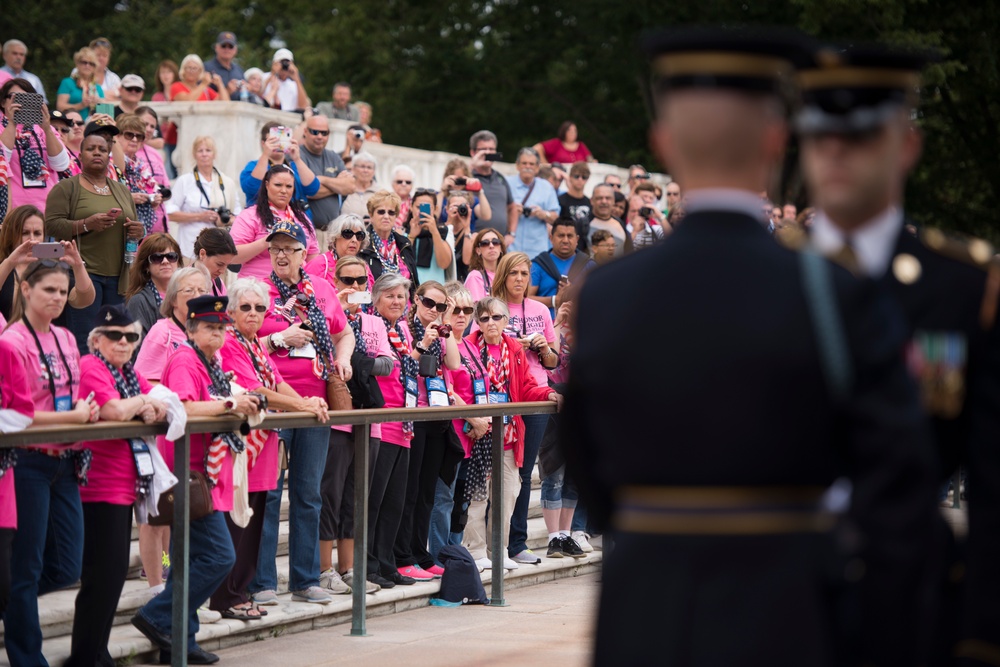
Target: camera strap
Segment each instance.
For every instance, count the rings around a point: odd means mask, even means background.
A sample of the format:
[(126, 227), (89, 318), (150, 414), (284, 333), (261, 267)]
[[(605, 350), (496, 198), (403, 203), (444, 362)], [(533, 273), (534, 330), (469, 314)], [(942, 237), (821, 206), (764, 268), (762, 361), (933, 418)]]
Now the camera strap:
[[(206, 207), (212, 208), (210, 198), (203, 185), (200, 178), (199, 171), (196, 166), (194, 172), (194, 176), (196, 184), (199, 190), (204, 198), (206, 203)], [(226, 207), (225, 191), (221, 173), (213, 166), (213, 171), (218, 177), (219, 188), (222, 195), (222, 206)]]
[(524, 206), (530, 197), (534, 189), (537, 182), (537, 177), (533, 181), (526, 194), (522, 200), (521, 205)]

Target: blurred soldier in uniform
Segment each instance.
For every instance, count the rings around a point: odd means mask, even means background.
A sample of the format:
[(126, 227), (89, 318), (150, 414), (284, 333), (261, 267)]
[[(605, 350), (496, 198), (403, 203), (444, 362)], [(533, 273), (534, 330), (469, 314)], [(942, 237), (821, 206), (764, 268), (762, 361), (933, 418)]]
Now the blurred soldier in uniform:
[(954, 656), (971, 664), (1000, 665), (1000, 331), (996, 324), (1000, 275), (991, 246), (982, 240), (952, 241), (933, 228), (916, 234), (906, 230), (902, 201), (906, 176), (920, 158), (921, 136), (913, 121), (925, 56), (873, 47), (857, 47), (839, 51), (819, 50), (813, 64), (798, 73), (804, 103), (796, 121), (801, 140), (802, 165), (813, 201), (820, 211), (814, 222), (811, 242), (817, 250), (855, 262), (858, 272), (883, 283), (902, 305), (908, 330), (907, 362), (917, 382), (925, 411), (930, 415), (941, 466), (936, 483), (944, 485), (962, 461), (969, 469), (969, 538), (964, 558), (945, 522), (938, 516), (937, 527), (947, 547), (929, 565), (934, 584), (925, 604), (928, 612), (924, 637), (932, 640), (928, 664), (950, 664)]
[[(740, 33), (686, 29), (649, 39), (657, 117), (652, 131), (655, 147), (673, 177), (685, 184), (687, 218), (661, 245), (593, 271), (578, 300), (576, 339), (564, 417), (564, 450), (593, 518), (612, 533), (616, 545), (605, 562), (595, 653), (597, 665), (826, 666), (863, 658), (875, 665), (906, 664), (917, 622), (916, 597), (936, 503), (932, 480), (936, 464), (927, 428), (903, 362), (903, 321), (881, 289), (812, 254), (799, 254), (778, 245), (765, 229), (759, 195), (784, 156), (787, 128), (779, 94), (801, 42), (780, 32)], [(842, 562), (831, 528), (835, 521), (821, 510), (821, 494), (841, 474), (852, 480), (859, 548), (850, 563)], [(847, 578), (859, 581), (857, 606), (851, 618), (861, 636), (852, 644), (836, 621), (836, 594)]]

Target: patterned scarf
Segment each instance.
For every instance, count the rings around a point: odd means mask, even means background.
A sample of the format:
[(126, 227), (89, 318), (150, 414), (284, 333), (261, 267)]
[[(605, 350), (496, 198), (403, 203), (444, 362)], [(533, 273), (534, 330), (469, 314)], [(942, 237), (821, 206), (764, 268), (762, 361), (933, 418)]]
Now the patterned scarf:
[[(506, 341), (501, 338), (500, 344), (501, 358), (498, 363), (489, 353), (485, 336), (480, 336), (480, 351), (483, 363), (486, 367), (492, 391), (500, 393), (506, 393), (510, 399), (509, 385), (510, 381), (510, 354)], [(504, 445), (515, 445), (517, 438), (516, 422), (512, 417), (510, 422), (504, 426)]]
[(325, 315), (318, 307), (312, 282), (304, 271), (300, 270), (301, 280), (295, 287), (288, 287), (272, 269), (270, 279), (277, 289), (284, 304), (281, 309), (285, 317), (291, 322), (293, 313), (297, 308), (301, 319), (308, 320), (313, 329), (315, 344), (319, 352), (313, 360), (313, 371), (316, 377), (327, 381), (333, 369), (334, 347)]
[[(419, 371), (419, 363), (411, 357), (411, 350), (398, 320), (392, 325), (385, 317), (380, 315), (386, 325), (388, 340), (401, 364), (401, 370), (399, 379), (405, 394), (406, 388), (406, 378), (417, 380)], [(413, 422), (402, 422), (404, 437), (409, 441), (413, 436)]]
[(394, 238), (390, 235), (389, 241), (383, 241), (378, 234), (371, 230), (370, 236), (372, 245), (383, 267), (383, 272), (394, 273), (401, 273), (401, 260), (399, 250)]
[[(234, 433), (229, 431), (220, 433), (213, 433), (211, 442), (207, 451), (205, 463), (207, 476), (213, 487), (218, 481), (225, 455), (226, 446), (238, 453), (245, 451), (245, 443)], [(196, 353), (209, 374), (210, 379), (209, 392), (213, 397), (227, 398), (233, 396), (228, 378), (214, 358), (210, 362), (198, 347), (187, 341), (185, 344), (192, 348)]]
[[(146, 162), (137, 157), (133, 159), (125, 156), (125, 174), (126, 184), (132, 193), (156, 193), (157, 184)], [(155, 222), (154, 210), (149, 202), (135, 205), (138, 218), (142, 221), (146, 234), (151, 233)]]
[[(111, 365), (99, 351), (95, 351), (93, 355), (103, 363), (113, 378), (116, 389), (123, 400), (141, 395), (140, 385), (131, 362), (126, 362), (120, 370)], [(153, 475), (140, 475), (137, 470), (136, 492), (147, 497), (150, 492)], [(129, 438), (130, 449), (134, 440), (142, 440)]]
[[(442, 340), (439, 336), (429, 347), (430, 353), (434, 355), (439, 361), (438, 368), (438, 376), (440, 377), (443, 373), (444, 352)], [(418, 317), (414, 317), (410, 327), (413, 339), (416, 341), (422, 341), (427, 330)]]
[(269, 206), (272, 216), (272, 224), (267, 228), (268, 230), (276, 224), (280, 222), (287, 222), (297, 224), (301, 226), (290, 206), (282, 210), (277, 209), (273, 204), (269, 202)]
[[(15, 138), (15, 149), (18, 154), (21, 170), (24, 177), (30, 180), (47, 180), (48, 170), (42, 156), (42, 145), (38, 136), (31, 129), (17, 128)], [(7, 117), (0, 117), (0, 122), (5, 129), (9, 123)], [(35, 147), (30, 146), (32, 137), (35, 141)]]
[(153, 294), (156, 305), (158, 311), (163, 302), (163, 297), (161, 296), (152, 279), (149, 279), (146, 286), (151, 292)]
[[(250, 358), (259, 382), (267, 389), (275, 391), (277, 386), (275, 373), (269, 357), (262, 347), (259, 338), (255, 336), (249, 340), (245, 337), (234, 327), (230, 325), (229, 330), (247, 353)], [(252, 469), (268, 438), (273, 431), (262, 429), (253, 429), (247, 437), (248, 468)]]
[(349, 311), (345, 310), (345, 314), (354, 334), (355, 340), (355, 352), (367, 356), (367, 347), (362, 330), (363, 325), (362, 316), (360, 311), (352, 315)]

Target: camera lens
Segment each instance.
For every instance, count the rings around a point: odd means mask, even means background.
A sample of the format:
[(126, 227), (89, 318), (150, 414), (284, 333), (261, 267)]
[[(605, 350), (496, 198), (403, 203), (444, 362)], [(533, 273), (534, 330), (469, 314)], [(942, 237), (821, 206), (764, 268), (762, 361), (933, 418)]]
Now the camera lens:
[(163, 200), (165, 201), (170, 199), (172, 195), (171, 189), (168, 187), (160, 187), (159, 192)]
[(459, 216), (463, 217), (467, 216), (469, 212), (469, 207), (465, 204), (460, 204), (457, 209)]

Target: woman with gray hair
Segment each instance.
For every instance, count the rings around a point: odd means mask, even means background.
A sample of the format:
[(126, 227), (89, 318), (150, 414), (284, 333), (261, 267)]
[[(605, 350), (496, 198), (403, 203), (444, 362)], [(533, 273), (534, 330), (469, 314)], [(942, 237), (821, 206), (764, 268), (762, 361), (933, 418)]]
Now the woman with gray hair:
[(356, 191), (345, 198), (341, 210), (341, 214), (352, 214), (362, 217), (368, 214), (367, 205), (368, 199), (380, 189), (376, 186), (375, 174), (377, 163), (373, 155), (366, 151), (362, 151), (354, 155), (351, 161), (350, 169), (355, 176), (356, 186)]
[[(322, 278), (336, 288), (336, 268), (338, 259), (351, 256), (356, 256), (370, 244), (370, 238), (367, 232), (363, 219), (353, 214), (341, 215), (330, 223), (327, 230), (327, 236), (329, 240), (329, 250), (323, 253), (307, 263), (305, 269), (307, 273), (317, 278)], [(367, 288), (374, 284), (374, 279), (368, 270)]]
[[(226, 101), (230, 100), (229, 92), (219, 75), (206, 72), (201, 58), (195, 54), (188, 54), (182, 61), (180, 67), (180, 80), (173, 83), (170, 89), (170, 99), (174, 101), (212, 101), (219, 100)], [(215, 89), (209, 86), (214, 83)]]
[[(314, 413), (321, 424), (327, 421), (327, 403), (322, 397), (303, 397), (285, 381), (267, 353), (257, 335), (267, 311), (269, 300), (268, 287), (262, 282), (251, 277), (236, 280), (228, 292), (228, 311), (233, 323), (228, 328), (220, 354), (224, 371), (234, 373), (234, 381), (245, 389), (263, 395), (269, 407), (279, 410)], [(249, 506), (253, 512), (248, 525), (241, 527), (226, 513), (225, 519), (236, 555), (236, 561), (228, 576), (211, 597), (210, 608), (221, 613), (223, 617), (244, 620), (257, 620), (267, 613), (252, 602), (246, 592), (256, 573), (268, 491), (277, 488), (279, 446), (276, 430), (252, 430), (247, 438)]]

